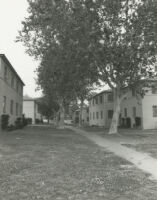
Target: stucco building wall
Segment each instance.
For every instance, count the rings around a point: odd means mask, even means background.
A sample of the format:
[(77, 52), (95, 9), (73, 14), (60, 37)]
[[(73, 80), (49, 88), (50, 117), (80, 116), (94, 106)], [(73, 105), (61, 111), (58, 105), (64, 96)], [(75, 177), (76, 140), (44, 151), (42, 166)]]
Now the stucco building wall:
[[(23, 103), (22, 105), (23, 97), (23, 87), (24, 85), (20, 78), (10, 65), (11, 65), (7, 59), (3, 54), (0, 54), (0, 117), (2, 114), (6, 114), (10, 116), (9, 120), (9, 124), (14, 124), (16, 120), (18, 117), (22, 117)], [(5, 102), (4, 100), (5, 97)], [(4, 108), (5, 106), (5, 110)]]

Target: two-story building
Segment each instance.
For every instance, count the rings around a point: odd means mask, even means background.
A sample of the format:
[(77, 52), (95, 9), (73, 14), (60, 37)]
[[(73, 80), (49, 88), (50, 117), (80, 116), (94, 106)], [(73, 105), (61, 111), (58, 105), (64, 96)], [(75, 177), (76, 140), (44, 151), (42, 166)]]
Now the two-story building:
[(0, 54), (0, 117), (2, 114), (6, 114), (9, 115), (9, 124), (14, 124), (16, 120), (18, 117), (22, 117), (23, 103), (22, 105), (23, 99), (23, 88), (24, 84), (20, 77), (15, 70), (7, 58), (4, 54)]
[(107, 91), (103, 91), (100, 93), (95, 95), (89, 99), (89, 125), (92, 126), (105, 126), (103, 127), (108, 128), (110, 125), (113, 114), (113, 94), (111, 90), (105, 90)]
[[(157, 80), (155, 79), (151, 79), (153, 80), (148, 80), (150, 86), (148, 87), (144, 87), (145, 94), (142, 97), (140, 94), (136, 94), (136, 91), (132, 90), (128, 91), (126, 97), (122, 100), (121, 105), (121, 111), (119, 121), (119, 126), (131, 128), (136, 127), (144, 129), (157, 129)], [(114, 102), (113, 95), (112, 91), (103, 91), (89, 99), (89, 125), (103, 126), (107, 129), (109, 127), (112, 119)]]
[(146, 93), (142, 96), (138, 94), (135, 93), (137, 92), (133, 90), (128, 92), (127, 96), (124, 99), (121, 104), (121, 121), (123, 125), (127, 118), (129, 121), (130, 127), (139, 127), (143, 129), (157, 129), (157, 80), (153, 79), (155, 80), (148, 80), (150, 87), (144, 87), (143, 89), (145, 92)]

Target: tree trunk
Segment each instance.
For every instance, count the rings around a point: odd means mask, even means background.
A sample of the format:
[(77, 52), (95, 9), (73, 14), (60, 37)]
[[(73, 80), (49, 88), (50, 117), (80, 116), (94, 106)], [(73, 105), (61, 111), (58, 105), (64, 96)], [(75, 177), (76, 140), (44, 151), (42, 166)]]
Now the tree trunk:
[(60, 129), (64, 129), (64, 120), (65, 110), (62, 102), (60, 105), (60, 111), (59, 109), (60, 116), (59, 123), (58, 124)]
[(121, 100), (119, 92), (119, 90), (115, 90), (117, 91), (114, 91), (114, 111), (112, 120), (109, 131), (109, 134), (117, 134), (118, 132), (118, 125), (119, 121), (120, 109)]
[(82, 127), (82, 118), (83, 104), (84, 102), (82, 98), (80, 106), (79, 120), (79, 127)]

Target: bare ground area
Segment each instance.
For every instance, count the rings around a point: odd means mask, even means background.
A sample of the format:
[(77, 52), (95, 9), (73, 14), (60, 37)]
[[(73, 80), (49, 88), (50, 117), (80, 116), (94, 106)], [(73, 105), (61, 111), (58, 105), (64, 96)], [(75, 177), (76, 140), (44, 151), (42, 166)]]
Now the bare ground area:
[(101, 148), (94, 144), (86, 138), (69, 130), (57, 130), (50, 127), (28, 127), (25, 129), (12, 132), (5, 132), (0, 134), (0, 199), (3, 200), (81, 200), (151, 200), (157, 200), (157, 182), (150, 180), (149, 175), (142, 172), (135, 167), (130, 163)]

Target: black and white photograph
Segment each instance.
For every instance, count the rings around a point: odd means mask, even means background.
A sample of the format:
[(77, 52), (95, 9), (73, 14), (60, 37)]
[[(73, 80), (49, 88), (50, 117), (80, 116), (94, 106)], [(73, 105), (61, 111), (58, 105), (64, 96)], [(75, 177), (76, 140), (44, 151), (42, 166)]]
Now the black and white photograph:
[(0, 200), (157, 200), (157, 0), (12, 0), (0, 0)]

